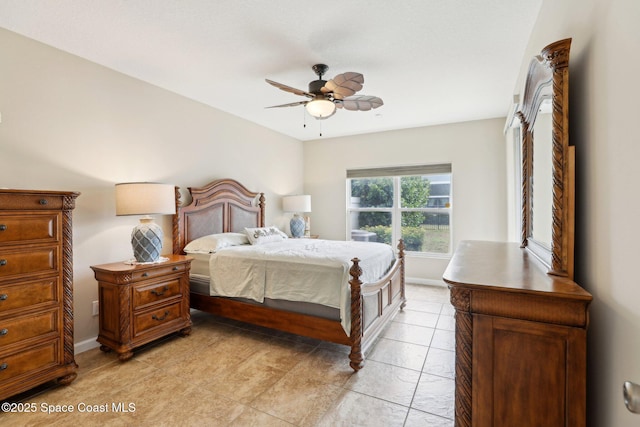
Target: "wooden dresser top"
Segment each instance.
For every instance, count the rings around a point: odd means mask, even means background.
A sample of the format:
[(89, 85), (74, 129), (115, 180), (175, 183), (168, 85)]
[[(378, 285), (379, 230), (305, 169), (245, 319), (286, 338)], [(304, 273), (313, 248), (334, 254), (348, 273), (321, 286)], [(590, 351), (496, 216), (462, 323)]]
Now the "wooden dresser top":
[(517, 243), (478, 241), (463, 241), (458, 247), (443, 276), (444, 281), (452, 287), (459, 287), (474, 289), (492, 290), (525, 294), (535, 294), (560, 298), (578, 299), (591, 302), (592, 296), (573, 281), (567, 278), (555, 276), (547, 274), (544, 265), (534, 256)]

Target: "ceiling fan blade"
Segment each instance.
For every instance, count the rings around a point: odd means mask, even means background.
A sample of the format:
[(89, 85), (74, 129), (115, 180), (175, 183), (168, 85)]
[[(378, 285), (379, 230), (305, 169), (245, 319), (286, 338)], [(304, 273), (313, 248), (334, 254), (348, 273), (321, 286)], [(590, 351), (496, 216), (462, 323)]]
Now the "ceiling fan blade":
[(340, 99), (350, 96), (362, 89), (364, 81), (364, 78), (362, 74), (353, 72), (347, 72), (345, 73), (336, 75), (333, 79), (327, 81), (322, 89), (323, 93), (333, 92), (335, 98)]
[(352, 111), (368, 111), (372, 109), (378, 108), (384, 104), (381, 98), (374, 96), (360, 95), (358, 96), (351, 96), (347, 98), (337, 101), (336, 104), (337, 107)]
[(268, 79), (265, 79), (265, 81), (273, 86), (278, 88), (284, 91), (296, 94), (297, 95), (306, 96), (312, 98), (314, 97), (314, 95), (302, 90), (291, 87)]
[(304, 105), (308, 103), (308, 101), (300, 101), (298, 102), (289, 103), (285, 104), (277, 105), (266, 107), (264, 108), (272, 108), (287, 107), (291, 107), (300, 105)]

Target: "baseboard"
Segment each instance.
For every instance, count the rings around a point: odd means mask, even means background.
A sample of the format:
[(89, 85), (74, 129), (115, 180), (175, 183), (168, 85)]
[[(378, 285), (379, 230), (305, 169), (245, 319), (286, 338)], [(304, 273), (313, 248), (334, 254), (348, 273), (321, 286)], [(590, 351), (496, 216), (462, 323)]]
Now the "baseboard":
[(433, 279), (417, 278), (406, 277), (405, 279), (405, 283), (434, 286), (447, 287), (446, 283), (442, 280)]
[(96, 341), (97, 337), (94, 337), (74, 344), (74, 352), (75, 354), (79, 354), (92, 349), (100, 346), (100, 344)]

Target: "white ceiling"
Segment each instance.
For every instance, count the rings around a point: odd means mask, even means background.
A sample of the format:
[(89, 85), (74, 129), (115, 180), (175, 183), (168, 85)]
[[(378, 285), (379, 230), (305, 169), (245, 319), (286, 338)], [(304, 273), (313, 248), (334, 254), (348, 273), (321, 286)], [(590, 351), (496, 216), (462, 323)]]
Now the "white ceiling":
[(269, 86), (265, 78), (305, 90), (309, 81), (317, 79), (310, 66), (317, 63), (329, 64), (327, 79), (341, 72), (356, 71), (365, 75), (365, 84), (359, 94), (380, 96), (385, 106), (367, 112), (339, 110), (334, 116), (322, 122), (322, 138), (505, 116), (509, 108), (526, 45), (542, 0), (271, 0), (0, 0), (0, 26), (26, 36), (301, 140), (318, 139), (321, 123), (305, 115), (303, 106), (269, 109), (263, 107), (307, 99)]

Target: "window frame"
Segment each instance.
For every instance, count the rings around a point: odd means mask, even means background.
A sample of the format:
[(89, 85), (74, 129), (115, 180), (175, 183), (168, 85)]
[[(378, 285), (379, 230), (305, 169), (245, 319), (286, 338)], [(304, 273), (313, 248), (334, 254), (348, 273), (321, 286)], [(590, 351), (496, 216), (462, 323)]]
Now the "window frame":
[[(346, 205), (346, 239), (351, 241), (352, 225), (352, 214), (359, 212), (387, 212), (391, 214), (391, 234), (394, 250), (402, 233), (402, 216), (404, 212), (445, 213), (449, 215), (448, 252), (406, 251), (409, 255), (430, 258), (448, 258), (452, 255), (453, 235), (453, 174), (450, 162), (449, 164), (435, 165), (415, 166), (404, 169), (400, 167), (379, 169), (380, 173), (376, 173), (377, 169), (355, 170), (348, 170), (345, 183)], [(449, 179), (449, 206), (442, 208), (427, 207), (419, 208), (402, 208), (401, 203), (401, 192), (402, 186), (401, 182), (403, 177), (420, 176), (434, 176), (437, 175), (448, 175)], [(351, 181), (355, 179), (375, 179), (378, 178), (391, 178), (393, 183), (393, 207), (376, 207), (354, 208), (351, 204)], [(396, 174), (390, 176), (389, 171)]]

